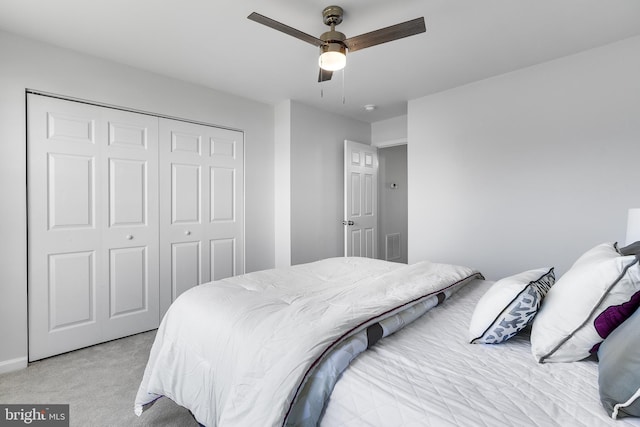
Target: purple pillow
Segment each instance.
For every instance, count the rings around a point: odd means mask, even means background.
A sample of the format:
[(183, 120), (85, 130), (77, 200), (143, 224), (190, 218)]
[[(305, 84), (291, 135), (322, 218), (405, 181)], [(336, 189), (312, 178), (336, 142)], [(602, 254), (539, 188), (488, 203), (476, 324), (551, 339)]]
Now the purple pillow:
[[(640, 305), (640, 291), (634, 294), (630, 299), (630, 300), (619, 305), (610, 306), (599, 315), (598, 315), (594, 321), (594, 327), (601, 338), (605, 339), (619, 326), (635, 312)], [(597, 343), (591, 350), (592, 353), (597, 352), (601, 343)]]

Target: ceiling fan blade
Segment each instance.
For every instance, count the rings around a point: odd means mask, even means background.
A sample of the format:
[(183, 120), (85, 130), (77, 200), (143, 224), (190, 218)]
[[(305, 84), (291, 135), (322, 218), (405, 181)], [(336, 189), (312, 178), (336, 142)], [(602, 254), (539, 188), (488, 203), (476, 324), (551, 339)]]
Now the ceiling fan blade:
[(414, 35), (425, 32), (426, 28), (424, 18), (422, 17), (408, 21), (357, 36), (349, 38), (344, 41), (349, 51), (351, 52), (391, 41)]
[(321, 68), (320, 67), (319, 72), (318, 82), (322, 82), (331, 80), (333, 72), (331, 71), (325, 70)]
[(322, 46), (324, 43), (323, 41), (315, 37), (267, 17), (257, 13), (253, 11), (247, 18), (294, 37), (309, 43), (318, 47)]

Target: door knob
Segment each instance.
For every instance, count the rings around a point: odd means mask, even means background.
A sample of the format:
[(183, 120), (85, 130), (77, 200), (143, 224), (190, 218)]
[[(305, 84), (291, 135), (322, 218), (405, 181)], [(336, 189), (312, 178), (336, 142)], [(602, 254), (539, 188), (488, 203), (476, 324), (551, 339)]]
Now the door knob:
[(134, 236), (130, 234), (126, 236), (127, 241), (128, 240), (132, 240), (134, 237)]
[(350, 221), (345, 220), (341, 223), (343, 223), (343, 225), (351, 226), (355, 224), (354, 221), (348, 220)]
[(191, 231), (187, 230), (183, 233), (187, 236), (191, 235)]

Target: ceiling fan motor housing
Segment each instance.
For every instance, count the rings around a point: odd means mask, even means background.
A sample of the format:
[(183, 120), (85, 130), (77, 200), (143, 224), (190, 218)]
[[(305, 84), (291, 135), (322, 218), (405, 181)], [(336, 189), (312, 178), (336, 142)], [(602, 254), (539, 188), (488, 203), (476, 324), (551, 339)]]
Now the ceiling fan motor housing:
[(338, 31), (332, 30), (322, 34), (319, 39), (323, 41), (326, 43), (333, 43), (331, 42), (339, 43), (343, 45), (345, 45), (344, 41), (347, 37), (342, 33)]

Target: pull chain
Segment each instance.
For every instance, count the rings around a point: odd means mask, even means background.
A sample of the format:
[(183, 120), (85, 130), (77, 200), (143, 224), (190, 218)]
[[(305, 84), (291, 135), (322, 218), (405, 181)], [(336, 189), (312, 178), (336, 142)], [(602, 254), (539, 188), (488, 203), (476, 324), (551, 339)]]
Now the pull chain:
[(343, 68), (342, 71), (342, 104), (344, 105), (346, 100), (345, 95), (345, 80), (346, 68)]
[[(324, 97), (324, 81), (321, 77), (320, 82), (320, 93), (322, 100)], [(322, 56), (320, 56), (320, 76), (322, 76), (322, 70), (323, 60)]]

